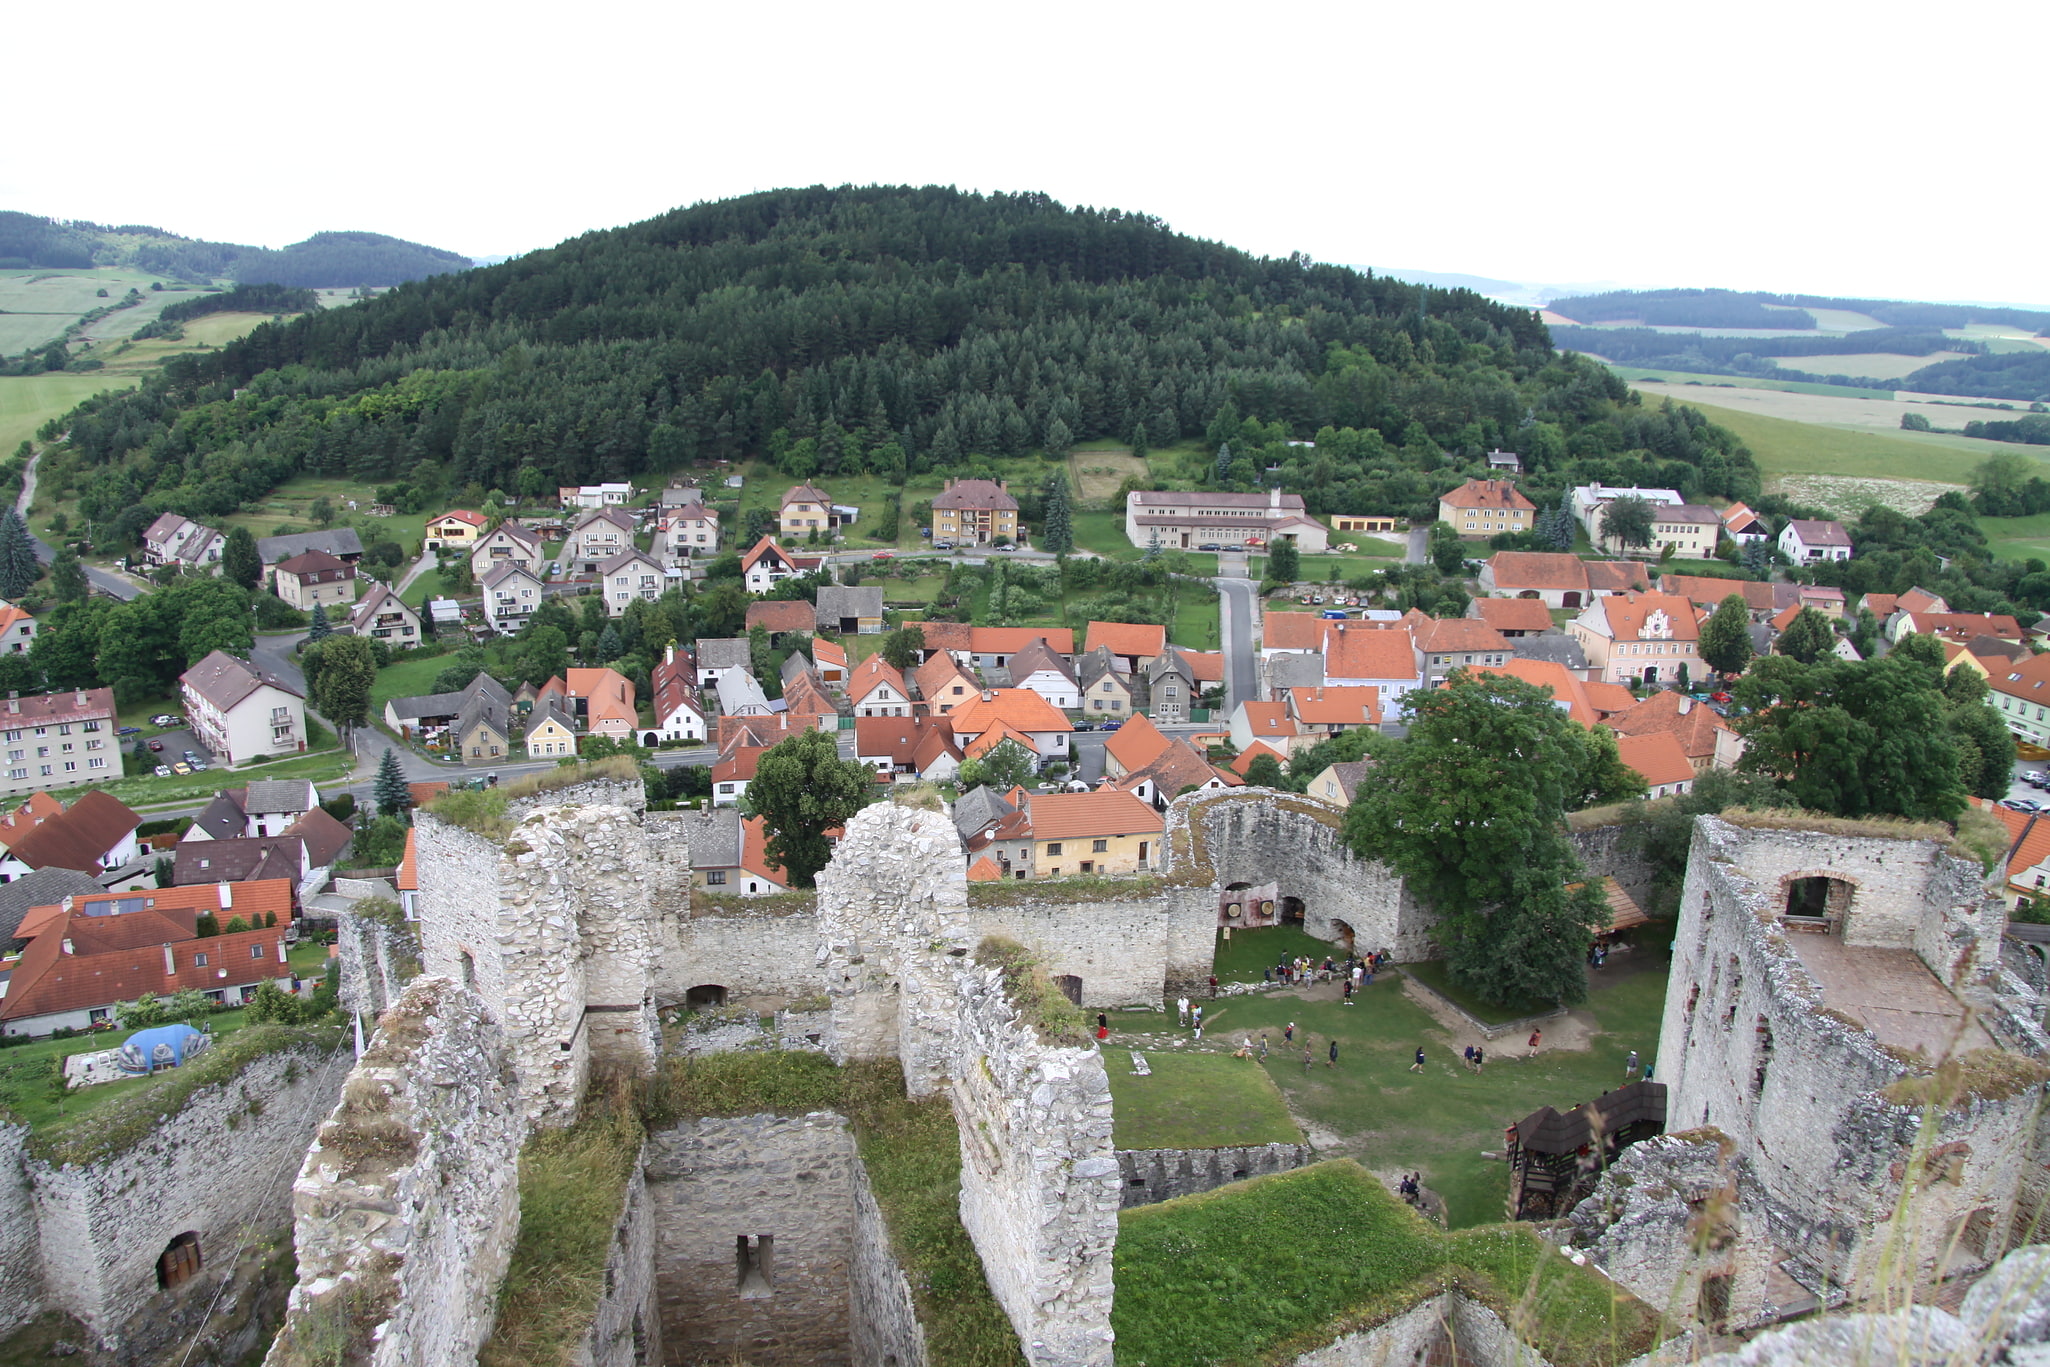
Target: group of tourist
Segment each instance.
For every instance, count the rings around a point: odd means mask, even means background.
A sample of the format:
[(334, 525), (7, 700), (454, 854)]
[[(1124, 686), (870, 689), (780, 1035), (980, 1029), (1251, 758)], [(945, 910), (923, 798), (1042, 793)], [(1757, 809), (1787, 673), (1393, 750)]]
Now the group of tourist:
[(1351, 955), (1342, 963), (1327, 955), (1321, 960), (1303, 956), (1281, 958), (1273, 968), (1263, 968), (1263, 982), (1287, 985), (1321, 984), (1336, 978), (1345, 984), (1348, 1004), (1352, 990), (1372, 985), (1374, 974), (1391, 960), (1388, 951), (1373, 951), (1365, 956)]

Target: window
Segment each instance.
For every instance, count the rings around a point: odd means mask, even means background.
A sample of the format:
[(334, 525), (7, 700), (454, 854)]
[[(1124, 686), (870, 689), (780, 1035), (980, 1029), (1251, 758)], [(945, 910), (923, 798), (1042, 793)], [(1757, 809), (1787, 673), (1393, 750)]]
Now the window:
[(1063, 851), (1061, 842), (1052, 842), (1047, 846), (1046, 853), (1050, 856), (1056, 856), (1061, 855)]
[(1107, 839), (1098, 839), (1093, 841), (1092, 846), (1092, 851), (1098, 853), (1107, 852), (1107, 848), (1108, 844)]
[(260, 960), (264, 958), (264, 947), (261, 945), (252, 945), (250, 948), (250, 956), (252, 960)]
[(724, 886), (727, 881), (727, 873), (723, 870), (708, 870), (706, 876), (708, 886)]
[(195, 952), (193, 963), (195, 967), (203, 967), (208, 966), (209, 960), (208, 954), (204, 952)]

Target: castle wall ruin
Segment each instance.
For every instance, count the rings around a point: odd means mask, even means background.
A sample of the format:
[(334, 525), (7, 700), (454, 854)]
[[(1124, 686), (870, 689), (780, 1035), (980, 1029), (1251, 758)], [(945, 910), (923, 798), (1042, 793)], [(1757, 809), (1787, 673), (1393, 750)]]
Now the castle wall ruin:
[(1522, 1342), (1492, 1309), (1455, 1290), (1429, 1297), (1408, 1310), (1368, 1330), (1348, 1334), (1294, 1359), (1294, 1367), (1407, 1367), (1413, 1364), (1457, 1363), (1460, 1367), (1550, 1367), (1545, 1357)]
[[(1978, 938), (2002, 924), (1976, 868), (1925, 841), (1743, 827), (1699, 817), (1688, 867), (1657, 1064), (1669, 1088), (1669, 1124), (1675, 1129), (1710, 1126), (1728, 1138), (1756, 1180), (1772, 1242), (1859, 1297), (1874, 1289), (1883, 1253), (1913, 1268), (1917, 1282), (1989, 1263), (2003, 1252), (2031, 1156), (2042, 1089), (2038, 1081), (1982, 1092), (1927, 1118), (1913, 1102), (1892, 1103), (1880, 1092), (1952, 1052), (1999, 1058), (1983, 1025), (2000, 1021), (2002, 1034), (2040, 1055), (2042, 1037), (2015, 1039), (2013, 1028), (2034, 1006), (2011, 999), (2019, 985)], [(1789, 907), (1813, 908), (1796, 883), (1826, 878), (1823, 916), (1789, 915)], [(1913, 1186), (1904, 1221), (1895, 1218), (1905, 1183)], [(1731, 1313), (1747, 1319), (1763, 1306), (1737, 1302)]]
[(1307, 1143), (1271, 1143), (1262, 1145), (1188, 1149), (1119, 1150), (1114, 1154), (1120, 1173), (1121, 1208), (1129, 1208), (1201, 1193), (1229, 1183), (1291, 1170), (1314, 1161)]
[(374, 1367), (472, 1361), (494, 1326), (497, 1290), (509, 1261), (519, 1228), (518, 1159), (527, 1131), (509, 1046), (478, 995), (447, 976), (416, 978), (381, 1020), (369, 1048), (343, 1084), (341, 1100), (321, 1127), (291, 1193), (300, 1283), (292, 1291), (286, 1325), (265, 1360), (269, 1367), (285, 1367), (297, 1345), (324, 1342), (350, 1323), (380, 1325), (363, 1359)]
[(630, 1173), (620, 1215), (616, 1223), (604, 1271), (604, 1293), (595, 1310), (592, 1324), (572, 1356), (571, 1367), (640, 1367), (667, 1362), (662, 1345), (659, 1307), (656, 1298), (656, 1216), (645, 1178), (646, 1154), (645, 1145)]
[(73, 1314), (106, 1344), (118, 1344), (122, 1327), (160, 1295), (158, 1259), (181, 1238), (195, 1244), (202, 1266), (228, 1267), (239, 1244), (252, 1233), (281, 1229), (289, 1222), (284, 1195), (321, 1117), (330, 1105), (350, 1061), (346, 1048), (337, 1054), (309, 1042), (255, 1057), (232, 1077), (198, 1088), (135, 1143), (91, 1163), (58, 1165), (29, 1155), (20, 1168), (33, 1194), (36, 1236), (46, 1307)]
[(919, 1319), (911, 1285), (891, 1246), (888, 1228), (863, 1166), (858, 1160), (854, 1172), (854, 1242), (850, 1285), (851, 1341), (853, 1367), (927, 1367), (927, 1353), (923, 1326)]
[(44, 1304), (40, 1242), (33, 1192), (25, 1164), (30, 1131), (26, 1125), (0, 1124), (0, 1336), (39, 1316)]

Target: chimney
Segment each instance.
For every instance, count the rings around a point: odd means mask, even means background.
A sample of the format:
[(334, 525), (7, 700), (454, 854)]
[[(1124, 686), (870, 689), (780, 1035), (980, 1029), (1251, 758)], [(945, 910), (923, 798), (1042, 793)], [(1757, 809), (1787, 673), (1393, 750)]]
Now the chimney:
[(981, 701), (988, 702), (993, 701), (994, 695), (993, 691), (986, 690), (981, 693)]
[(219, 906), (224, 909), (231, 909), (233, 904), (232, 884), (222, 880), (217, 886)]
[(1684, 716), (1690, 712), (1693, 705), (1693, 698), (1683, 693), (1678, 696), (1677, 706), (1679, 714)]
[(1270, 489), (1270, 509), (1278, 511), (1281, 506), (1281, 490), (1277, 487)]
[(68, 936), (61, 941), (61, 949), (63, 954), (68, 956), (75, 954), (73, 942)]
[(82, 709), (87, 705), (88, 701), (87, 693), (81, 689), (76, 691), (75, 698), (75, 706)]
[(75, 899), (74, 895), (68, 894), (62, 900), (61, 907), (64, 912), (68, 913), (73, 910)]
[(174, 953), (172, 947), (169, 943), (165, 943), (162, 947), (164, 959), (164, 972), (167, 977), (175, 975), (176, 970)]

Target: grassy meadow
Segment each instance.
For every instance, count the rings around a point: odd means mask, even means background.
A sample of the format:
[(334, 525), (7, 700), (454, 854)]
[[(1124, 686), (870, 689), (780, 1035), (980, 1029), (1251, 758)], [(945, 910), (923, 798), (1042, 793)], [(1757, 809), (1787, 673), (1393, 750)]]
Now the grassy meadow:
[[(1832, 396), (1891, 399), (1894, 393), (1890, 390), (1793, 380), (1782, 380), (1749, 376), (1706, 374), (1618, 365), (1612, 365), (1610, 369), (1629, 382), (1649, 381), (1708, 388), (1735, 389), (1756, 389), (1790, 393)], [(1863, 357), (1838, 357), (1839, 361), (1862, 361)]]

